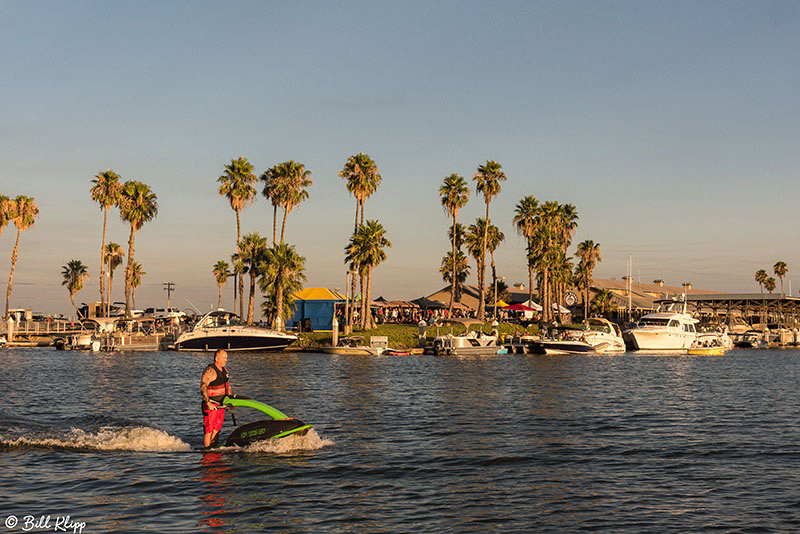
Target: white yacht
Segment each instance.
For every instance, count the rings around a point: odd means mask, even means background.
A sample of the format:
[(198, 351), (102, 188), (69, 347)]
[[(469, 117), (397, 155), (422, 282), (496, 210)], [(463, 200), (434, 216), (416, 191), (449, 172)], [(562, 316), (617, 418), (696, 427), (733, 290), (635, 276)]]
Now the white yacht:
[(194, 327), (191, 331), (183, 333), (177, 338), (174, 345), (176, 350), (189, 351), (213, 351), (220, 349), (236, 351), (282, 350), (297, 339), (296, 335), (256, 326), (248, 326), (239, 321), (238, 316), (230, 312), (220, 309), (206, 314)]
[(625, 352), (626, 348), (624, 340), (620, 329), (618, 325), (611, 322), (607, 319), (599, 317), (593, 317), (583, 321), (583, 336), (587, 343), (593, 346), (596, 352), (601, 354)]
[(636, 327), (625, 331), (625, 338), (632, 348), (638, 350), (652, 350), (657, 351), (684, 350), (689, 349), (697, 338), (695, 324), (699, 322), (687, 313), (685, 297), (680, 300), (669, 299), (656, 301), (658, 306), (656, 312), (644, 315), (638, 322)]

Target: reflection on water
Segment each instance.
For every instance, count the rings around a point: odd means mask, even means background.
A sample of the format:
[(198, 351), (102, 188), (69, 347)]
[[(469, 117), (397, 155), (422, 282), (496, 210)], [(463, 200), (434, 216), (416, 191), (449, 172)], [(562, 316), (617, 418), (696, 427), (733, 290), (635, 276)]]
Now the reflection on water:
[[(210, 356), (187, 353), (94, 354), (43, 349), (5, 349), (0, 374), (8, 408), (0, 416), (0, 460), (4, 486), (15, 488), (4, 496), (7, 514), (44, 515), (62, 510), (94, 532), (262, 532), (283, 529), (297, 532), (464, 531), (606, 531), (615, 532), (724, 530), (797, 531), (800, 494), (800, 392), (795, 384), (800, 371), (800, 352), (735, 350), (722, 357), (653, 356), (629, 354), (606, 357), (557, 357), (512, 355), (467, 358), (335, 356), (309, 353), (231, 354), (228, 362), (235, 392), (270, 404), (315, 426), (307, 435), (202, 453), (202, 419), (197, 406), (199, 377)], [(233, 429), (228, 419), (223, 434)], [(237, 409), (240, 422), (248, 417)]]

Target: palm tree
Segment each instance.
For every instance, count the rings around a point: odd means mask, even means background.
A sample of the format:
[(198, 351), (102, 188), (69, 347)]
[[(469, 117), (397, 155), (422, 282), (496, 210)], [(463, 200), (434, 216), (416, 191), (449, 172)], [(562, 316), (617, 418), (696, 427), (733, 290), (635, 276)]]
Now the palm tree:
[(273, 235), (272, 243), (275, 244), (277, 239), (277, 211), (279, 206), (282, 205), (285, 188), (283, 186), (282, 181), (283, 177), (278, 166), (273, 166), (265, 171), (260, 177), (264, 184), (262, 194), (266, 199), (270, 200), (273, 210)]
[[(466, 255), (460, 250), (456, 250), (455, 262), (453, 262), (453, 253), (448, 251), (447, 255), (443, 257), (439, 271), (441, 274), (444, 282), (455, 286), (455, 302), (460, 302), (463, 286), (469, 274), (470, 269)], [(455, 274), (455, 279), (451, 278)]]
[(7, 196), (0, 194), (0, 235), (2, 235), (3, 230), (8, 223), (10, 219), (9, 214), (8, 207), (10, 200)]
[(131, 267), (131, 287), (132, 295), (131, 299), (133, 308), (136, 308), (135, 299), (135, 295), (136, 289), (140, 286), (142, 281), (142, 277), (147, 274), (143, 269), (140, 263), (134, 261)]
[(38, 206), (32, 197), (20, 195), (13, 200), (8, 200), (4, 202), (6, 206), (5, 210), (7, 219), (13, 221), (17, 231), (17, 235), (11, 259), (11, 265), (6, 298), (5, 317), (8, 318), (9, 303), (12, 290), (13, 277), (16, 263), (18, 256), (18, 250), (21, 232), (29, 228), (34, 224), (39, 212)]
[[(365, 221), (364, 206), (366, 199), (376, 191), (381, 181), (381, 176), (378, 171), (376, 163), (367, 155), (363, 153), (359, 153), (348, 158), (338, 176), (346, 181), (347, 190), (354, 196), (356, 203), (354, 230), (354, 235), (357, 231), (359, 223), (359, 212), (361, 225)], [(346, 306), (346, 325), (352, 325), (352, 311), (349, 301)], [(356, 284), (355, 275), (351, 283), (351, 295), (354, 299)], [(364, 277), (362, 274), (361, 280), (362, 298), (364, 291)]]
[(293, 293), (302, 289), (302, 282), (306, 280), (304, 272), (305, 268), (305, 258), (297, 253), (294, 246), (282, 242), (266, 250), (265, 257), (261, 268), (264, 275), (260, 281), (260, 289), (269, 295), (264, 307), (265, 315), (272, 317), (272, 327), (278, 330), (283, 330), (286, 318), (293, 313)]
[(74, 295), (83, 288), (84, 282), (89, 276), (87, 267), (79, 260), (70, 260), (62, 269), (62, 274), (63, 278), (62, 285), (67, 287), (71, 302), (76, 311), (77, 317), (82, 317), (74, 301)]
[[(237, 230), (237, 247), (241, 240), (241, 231), (240, 212), (254, 201), (257, 192), (254, 186), (258, 179), (253, 172), (253, 167), (246, 158), (241, 156), (237, 159), (232, 159), (230, 164), (225, 164), (225, 172), (217, 180), (220, 185), (218, 191), (219, 195), (227, 198), (231, 207), (235, 211)], [(239, 316), (243, 316), (243, 280), (239, 279), (238, 283), (239, 305)]]
[(477, 218), (475, 222), (468, 227), (464, 235), (464, 241), (468, 254), (476, 261), (477, 271), (481, 271), (483, 267), (482, 263), (485, 259), (485, 251), (483, 238), (485, 231), (486, 221), (482, 218)]
[(765, 288), (770, 294), (775, 290), (776, 286), (776, 282), (775, 278), (771, 277), (768, 277), (765, 282), (764, 285)]
[(781, 286), (781, 292), (782, 296), (785, 296), (783, 282), (784, 277), (788, 271), (788, 265), (782, 261), (778, 261), (773, 268), (775, 274), (779, 277)]
[(219, 289), (218, 308), (221, 308), (222, 290), (223, 286), (226, 282), (230, 274), (230, 267), (228, 263), (223, 260), (219, 260), (213, 267), (212, 272), (214, 276)]
[(121, 219), (130, 224), (130, 233), (128, 243), (128, 253), (125, 279), (126, 317), (131, 318), (131, 305), (130, 298), (132, 287), (135, 233), (146, 223), (154, 219), (158, 213), (157, 197), (147, 184), (136, 181), (126, 181), (121, 192), (119, 206)]
[(376, 220), (369, 220), (364, 224), (360, 225), (351, 238), (349, 243), (345, 250), (346, 254), (346, 261), (354, 264), (362, 276), (366, 277), (366, 289), (362, 294), (361, 328), (365, 330), (373, 328), (372, 316), (370, 311), (372, 274), (374, 267), (386, 260), (386, 254), (383, 248), (393, 246), (386, 237), (386, 232), (382, 225)]
[(90, 188), (90, 192), (92, 200), (98, 203), (103, 211), (104, 216), (103, 231), (101, 245), (101, 261), (100, 284), (101, 309), (105, 309), (105, 251), (107, 224), (107, 217), (109, 209), (119, 203), (122, 186), (120, 182), (120, 176), (116, 174), (113, 170), (109, 169), (103, 172), (99, 172), (92, 181), (94, 185)]
[(755, 281), (760, 285), (760, 291), (763, 295), (764, 286), (768, 277), (766, 270), (760, 269), (754, 274)]
[(501, 232), (497, 226), (490, 224), (488, 230), (487, 250), (489, 251), (491, 259), (492, 279), (494, 290), (494, 316), (497, 317), (497, 284), (496, 267), (494, 259), (494, 253), (505, 238), (504, 234)]
[(592, 309), (593, 313), (605, 316), (613, 301), (613, 293), (609, 290), (604, 289), (599, 291), (592, 301)]
[(582, 272), (584, 279), (582, 285), (585, 291), (584, 308), (585, 306), (585, 317), (588, 317), (588, 311), (589, 301), (588, 296), (592, 278), (592, 272), (597, 263), (602, 261), (602, 258), (599, 244), (595, 244), (592, 240), (585, 240), (579, 244), (575, 256), (581, 260)]
[(284, 215), (281, 230), (281, 236), (280, 243), (284, 242), (286, 219), (288, 214), (294, 209), (292, 208), (310, 197), (307, 188), (313, 184), (310, 171), (305, 169), (303, 164), (291, 160), (281, 164), (282, 169), (281, 174), (284, 178), (286, 191), (282, 198), (283, 200)]
[(114, 270), (122, 263), (122, 259), (124, 255), (124, 251), (120, 245), (114, 242), (109, 242), (105, 248), (105, 263), (107, 263), (109, 268), (109, 282), (106, 317), (110, 315), (110, 305), (112, 296), (113, 276)]
[(250, 286), (248, 310), (246, 322), (252, 325), (255, 303), (255, 287), (256, 279), (262, 274), (259, 266), (265, 259), (267, 248), (267, 239), (262, 237), (258, 233), (255, 232), (245, 235), (239, 245), (237, 256), (250, 276)]
[(534, 264), (531, 260), (532, 256), (531, 251), (535, 248), (532, 242), (537, 230), (539, 207), (539, 203), (537, 199), (530, 194), (519, 201), (514, 211), (515, 215), (512, 221), (517, 230), (526, 240), (526, 262), (528, 267), (529, 281), (528, 301), (532, 303), (533, 295), (533, 282)]
[(479, 300), (478, 319), (482, 321), (485, 319), (485, 289), (484, 285), (485, 265), (486, 264), (485, 257), (487, 247), (488, 235), (487, 233), (490, 222), (489, 211), (491, 200), (500, 193), (501, 189), (500, 182), (506, 180), (506, 176), (502, 170), (502, 166), (493, 160), (487, 160), (485, 164), (479, 166), (472, 179), (476, 182), (476, 190), (484, 195), (486, 207), (486, 211), (484, 232), (482, 250), (481, 254), (482, 260), (480, 263), (478, 275), (479, 289)]
[[(452, 217), (453, 223), (451, 227), (452, 252), (450, 258), (457, 257), (456, 250), (456, 220), (459, 209), (464, 207), (468, 202), (470, 191), (464, 178), (454, 173), (444, 178), (443, 184), (439, 189), (440, 199), (443, 207), (448, 215)], [(452, 317), (455, 294), (455, 285), (451, 282), (450, 294), (449, 311), (448, 315)], [(453, 281), (457, 279), (455, 270), (457, 262), (450, 261), (453, 271), (449, 279)]]

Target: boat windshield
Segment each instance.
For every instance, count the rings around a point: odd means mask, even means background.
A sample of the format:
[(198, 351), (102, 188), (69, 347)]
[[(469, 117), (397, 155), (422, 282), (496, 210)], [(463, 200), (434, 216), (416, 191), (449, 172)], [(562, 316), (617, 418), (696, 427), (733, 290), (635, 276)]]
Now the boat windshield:
[(647, 318), (640, 321), (639, 326), (667, 326), (670, 319), (664, 318)]
[(231, 315), (210, 315), (201, 322), (200, 326), (208, 328), (235, 326), (244, 324), (235, 316)]

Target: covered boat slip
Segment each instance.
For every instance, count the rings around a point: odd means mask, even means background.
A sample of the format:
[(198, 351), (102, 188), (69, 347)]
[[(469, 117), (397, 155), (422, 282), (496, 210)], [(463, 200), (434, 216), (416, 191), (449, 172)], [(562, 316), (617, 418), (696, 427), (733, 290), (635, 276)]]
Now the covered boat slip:
[(800, 326), (800, 298), (767, 293), (769, 294), (721, 294), (687, 295), (686, 299), (688, 310), (703, 323), (705, 319), (715, 319), (724, 324), (732, 324), (739, 317), (749, 324), (772, 323), (794, 328)]

